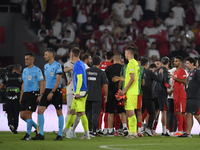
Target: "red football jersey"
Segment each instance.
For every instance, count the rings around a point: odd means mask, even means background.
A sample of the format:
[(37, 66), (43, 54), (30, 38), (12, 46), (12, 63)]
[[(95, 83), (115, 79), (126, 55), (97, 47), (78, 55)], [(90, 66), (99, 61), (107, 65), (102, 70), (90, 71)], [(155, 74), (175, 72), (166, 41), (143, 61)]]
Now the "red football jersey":
[[(188, 98), (186, 97), (185, 86), (184, 88), (185, 84), (183, 83), (181, 83), (175, 80), (173, 80), (173, 84), (174, 90), (173, 95), (174, 99), (178, 99), (180, 98), (184, 99)], [(187, 75), (185, 70), (181, 67), (178, 71), (176, 70), (175, 69), (174, 76), (179, 79), (183, 79), (187, 78)]]
[(105, 70), (108, 66), (113, 65), (113, 63), (105, 61), (101, 63), (100, 68), (101, 70), (105, 71)]

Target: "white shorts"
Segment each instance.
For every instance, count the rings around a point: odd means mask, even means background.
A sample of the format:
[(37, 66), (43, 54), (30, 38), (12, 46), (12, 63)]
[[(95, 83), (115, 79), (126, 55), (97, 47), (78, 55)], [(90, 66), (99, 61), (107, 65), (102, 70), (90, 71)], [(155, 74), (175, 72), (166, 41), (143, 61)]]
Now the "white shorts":
[(73, 93), (69, 93), (68, 95), (67, 93), (67, 110), (68, 112), (71, 108), (72, 103), (73, 99)]

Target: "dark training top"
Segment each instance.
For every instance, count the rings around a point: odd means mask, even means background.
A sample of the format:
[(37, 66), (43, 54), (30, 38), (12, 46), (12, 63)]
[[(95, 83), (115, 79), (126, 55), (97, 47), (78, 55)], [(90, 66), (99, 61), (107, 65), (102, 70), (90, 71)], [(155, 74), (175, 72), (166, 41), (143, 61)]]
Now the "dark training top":
[(106, 77), (105, 72), (98, 68), (94, 67), (93, 67), (91, 68), (90, 68), (86, 70), (87, 78), (88, 94), (87, 101), (102, 101), (102, 87), (104, 84), (108, 84), (108, 81)]
[(200, 92), (200, 70), (196, 68), (194, 70), (190, 71), (188, 76), (186, 85), (185, 86), (185, 90), (187, 95), (187, 99), (196, 99), (200, 100), (199, 94)]
[(122, 66), (121, 64), (115, 64), (108, 66), (105, 71), (107, 77), (109, 82), (109, 86), (108, 87), (109, 91), (112, 91), (116, 93), (118, 90), (119, 81), (117, 82), (113, 82), (112, 79), (114, 76), (120, 76), (121, 72)]
[(162, 69), (163, 69), (163, 75), (162, 73), (163, 81), (161, 82), (156, 82), (156, 84), (154, 90), (154, 98), (167, 98), (168, 95), (167, 90), (166, 84), (170, 85), (169, 84), (170, 76), (167, 74), (169, 73), (166, 67), (162, 67), (158, 69), (155, 71), (155, 74), (161, 76), (161, 74), (159, 74), (159, 70)]
[(142, 86), (143, 95), (142, 98), (145, 99), (153, 99), (153, 92), (152, 87), (153, 81), (161, 82), (163, 81), (163, 77), (160, 76), (162, 75), (158, 76), (160, 75), (156, 75), (150, 70), (144, 69), (144, 72), (143, 72), (145, 80), (145, 84), (146, 85)]

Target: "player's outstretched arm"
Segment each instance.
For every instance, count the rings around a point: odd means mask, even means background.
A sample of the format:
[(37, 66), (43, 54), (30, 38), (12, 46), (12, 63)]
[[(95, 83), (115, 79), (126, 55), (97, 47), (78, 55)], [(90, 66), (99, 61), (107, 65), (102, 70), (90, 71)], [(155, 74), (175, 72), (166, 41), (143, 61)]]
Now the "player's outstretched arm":
[(19, 103), (21, 104), (22, 97), (24, 92), (24, 81), (21, 86), (21, 90), (20, 99)]

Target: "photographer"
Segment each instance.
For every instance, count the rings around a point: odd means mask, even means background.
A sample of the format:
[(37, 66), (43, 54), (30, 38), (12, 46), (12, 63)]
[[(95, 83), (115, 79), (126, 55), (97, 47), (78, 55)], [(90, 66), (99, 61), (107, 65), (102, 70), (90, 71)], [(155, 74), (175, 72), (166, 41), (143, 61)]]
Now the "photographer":
[(5, 77), (1, 86), (0, 85), (0, 89), (4, 89), (2, 88), (6, 87), (6, 110), (8, 122), (8, 127), (9, 125), (11, 132), (15, 134), (19, 133), (17, 131), (19, 116), (20, 106), (19, 102), (22, 80), (21, 74), (20, 73), (22, 69), (23, 68), (19, 65), (17, 64), (13, 66), (13, 71), (7, 75)]

